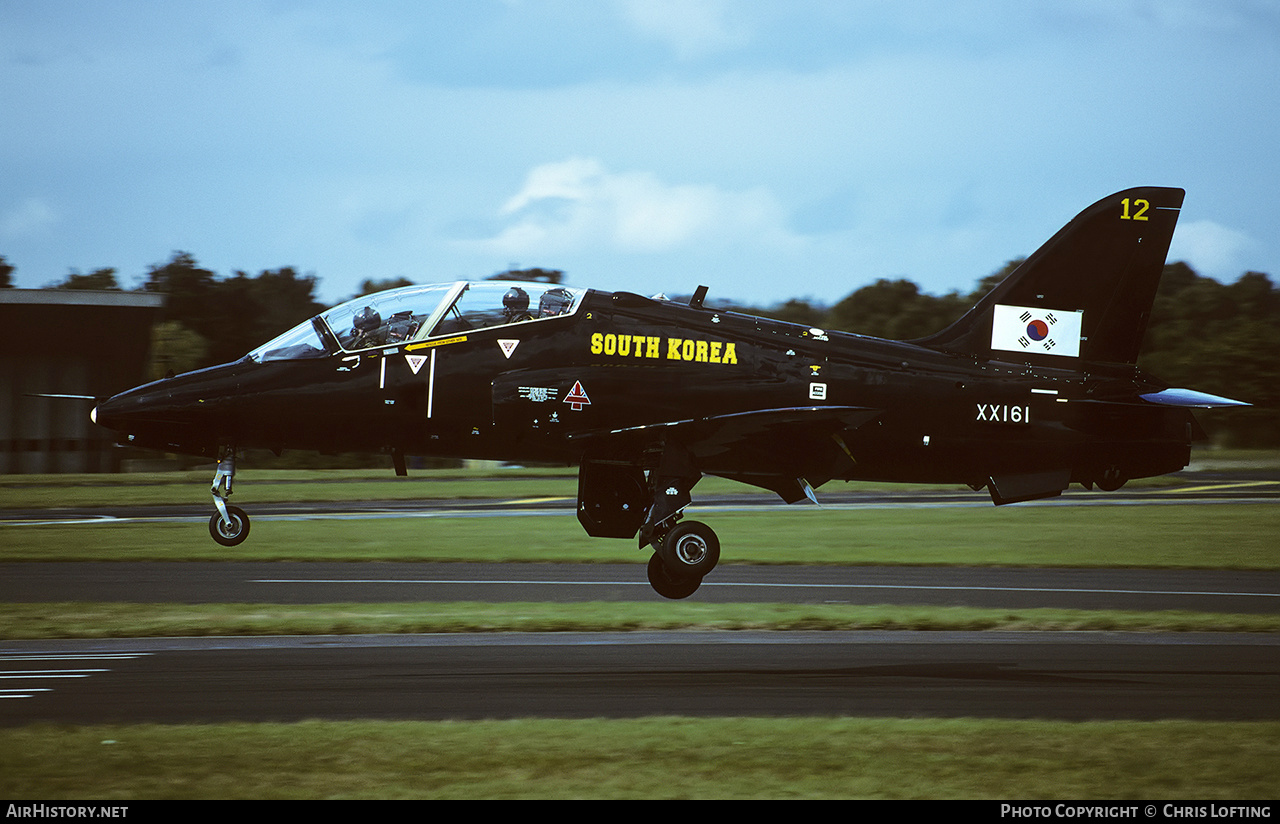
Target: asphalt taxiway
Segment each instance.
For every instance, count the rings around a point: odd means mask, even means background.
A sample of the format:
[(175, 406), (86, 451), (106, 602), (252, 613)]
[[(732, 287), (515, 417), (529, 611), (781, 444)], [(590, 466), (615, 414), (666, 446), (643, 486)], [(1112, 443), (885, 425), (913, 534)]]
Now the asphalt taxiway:
[[(642, 564), (560, 564), (398, 563), (182, 562), (0, 563), (0, 602), (264, 603), (297, 604), (466, 601), (511, 602), (665, 601), (649, 587)], [(1049, 607), (1067, 609), (1173, 610), (1234, 613), (1280, 613), (1280, 571), (1081, 569), (946, 567), (760, 566), (721, 564), (688, 600), (692, 603), (814, 603), (961, 606), (1025, 609)]]
[(1130, 719), (1273, 720), (1280, 718), (1280, 643), (1272, 636), (1079, 633), (716, 633), (670, 632), (165, 639), (0, 643), (0, 677), (12, 699), (0, 701), (0, 725), (160, 722), (295, 721), (310, 719), (463, 719), (534, 717), (743, 716), (853, 715), (858, 716), (1029, 718), (1076, 720)]

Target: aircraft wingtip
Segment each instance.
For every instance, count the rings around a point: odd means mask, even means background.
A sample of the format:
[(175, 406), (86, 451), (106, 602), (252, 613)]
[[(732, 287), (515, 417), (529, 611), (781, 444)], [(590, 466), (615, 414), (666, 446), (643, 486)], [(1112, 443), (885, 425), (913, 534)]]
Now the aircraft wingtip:
[(1211, 408), (1244, 407), (1253, 406), (1250, 403), (1183, 388), (1169, 388), (1158, 392), (1144, 394), (1140, 396), (1145, 401), (1161, 405), (1196, 408)]

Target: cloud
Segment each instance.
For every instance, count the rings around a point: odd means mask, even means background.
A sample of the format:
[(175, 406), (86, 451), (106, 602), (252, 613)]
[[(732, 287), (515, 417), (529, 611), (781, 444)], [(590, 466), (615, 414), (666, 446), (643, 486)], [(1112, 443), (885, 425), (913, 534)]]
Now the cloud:
[(7, 238), (19, 238), (34, 235), (58, 222), (58, 214), (44, 201), (37, 198), (30, 198), (0, 214), (0, 236)]
[(620, 0), (619, 6), (622, 18), (641, 33), (661, 41), (670, 47), (680, 59), (688, 60), (744, 46), (750, 38), (746, 27), (732, 23), (729, 18), (729, 4), (722, 0)]
[(503, 205), (500, 215), (510, 223), (497, 236), (484, 243), (491, 250), (514, 256), (580, 251), (585, 248), (602, 248), (625, 253), (659, 253), (699, 244), (785, 235), (781, 212), (771, 196), (763, 190), (724, 191), (712, 185), (667, 184), (649, 172), (611, 172), (596, 158), (576, 157), (535, 167), (529, 172), (521, 189)]
[(1222, 280), (1233, 280), (1244, 272), (1246, 262), (1259, 247), (1258, 242), (1245, 233), (1229, 228), (1208, 219), (1179, 224), (1174, 237), (1169, 255), (1170, 261), (1183, 260), (1199, 273)]

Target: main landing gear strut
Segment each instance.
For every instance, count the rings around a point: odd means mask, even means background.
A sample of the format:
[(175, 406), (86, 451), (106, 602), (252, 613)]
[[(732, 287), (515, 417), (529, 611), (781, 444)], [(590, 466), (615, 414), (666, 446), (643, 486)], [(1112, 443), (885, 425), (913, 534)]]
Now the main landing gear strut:
[(217, 511), (211, 518), (209, 524), (210, 534), (217, 543), (229, 547), (238, 545), (247, 538), (250, 528), (249, 517), (241, 508), (229, 505), (226, 500), (232, 493), (235, 471), (234, 448), (225, 448), (220, 451), (218, 464), (211, 490)]
[(680, 522), (683, 510), (691, 501), (691, 489), (702, 478), (688, 453), (677, 444), (667, 443), (658, 466), (650, 478), (651, 503), (639, 533), (641, 546), (652, 545), (655, 551), (648, 564), (648, 578), (655, 591), (666, 598), (679, 599), (687, 597), (698, 589), (704, 577), (714, 569), (720, 558), (720, 544), (715, 532), (707, 525), (696, 521)]
[(648, 563), (648, 579), (654, 590), (664, 597), (674, 599), (687, 598), (698, 589), (704, 577), (714, 569), (720, 557), (720, 543), (714, 531), (705, 524), (694, 521), (681, 522), (682, 511), (692, 501), (690, 492), (701, 476), (688, 453), (677, 444), (669, 442), (664, 445), (656, 467), (648, 471), (634, 463), (598, 459), (581, 461), (578, 488), (578, 519), (589, 536), (638, 540), (639, 548), (653, 547), (653, 553)]

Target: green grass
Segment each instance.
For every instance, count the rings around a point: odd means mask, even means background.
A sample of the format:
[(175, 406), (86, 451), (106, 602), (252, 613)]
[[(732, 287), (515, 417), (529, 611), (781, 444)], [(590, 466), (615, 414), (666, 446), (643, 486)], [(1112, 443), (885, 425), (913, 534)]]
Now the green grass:
[[(723, 543), (722, 563), (882, 565), (936, 565), (1273, 569), (1280, 567), (1280, 507), (1271, 504), (1086, 507), (1035, 506), (849, 510), (803, 507), (740, 512), (707, 512), (691, 506), (688, 517), (711, 522)], [(631, 541), (588, 538), (571, 513), (556, 516), (456, 517), (294, 521), (254, 521), (249, 539), (237, 548), (222, 548), (209, 538), (206, 522), (0, 526), (0, 561), (213, 561), (372, 561), (584, 562), (643, 563), (649, 557)]]
[(915, 631), (1274, 632), (1280, 631), (1279, 615), (1193, 613), (1178, 611), (1095, 611), (1056, 609), (987, 609), (964, 607), (820, 604), (719, 604), (692, 602), (594, 602), (557, 604), (537, 602), (418, 602), (410, 603), (334, 603), (321, 605), (68, 603), (0, 604), (0, 638), (11, 639), (373, 634), (392, 633), (660, 631), (680, 630), (725, 631), (761, 630), (790, 631), (910, 630)]
[(433, 799), (437, 798), (704, 799), (938, 798), (949, 799), (1195, 799), (1196, 803), (1233, 799), (1272, 799), (1280, 788), (1280, 723), (1124, 722), (1051, 723), (1038, 721), (820, 718), (758, 719), (647, 718), (630, 720), (529, 720), (457, 722), (306, 722), (294, 724), (148, 725), (71, 727), (34, 726), (0, 731), (0, 797), (50, 800), (90, 798), (109, 805), (136, 799)]
[[(490, 498), (504, 499), (551, 496), (573, 498), (578, 485), (573, 470), (435, 470), (419, 472), (405, 478), (397, 478), (389, 471), (365, 470), (244, 470), (237, 471), (236, 487), (244, 498), (254, 503), (359, 500), (432, 500)], [(34, 475), (0, 476), (0, 493), (3, 507), (14, 509), (61, 507), (191, 505), (212, 505), (208, 489), (214, 473), (210, 470), (116, 475)]]
[[(236, 486), (250, 502), (303, 502), (356, 500), (437, 500), (457, 498), (575, 497), (577, 488), (576, 467), (499, 467), (411, 470), (408, 477), (398, 478), (388, 469), (257, 469), (242, 461), (236, 476)], [(213, 478), (213, 464), (197, 470), (112, 474), (0, 475), (0, 506), (11, 508), (178, 505), (209, 504), (208, 488)], [(1280, 452), (1263, 450), (1205, 451), (1195, 453), (1193, 467), (1217, 470), (1280, 471)], [(777, 502), (775, 494), (733, 481), (707, 476), (698, 483), (696, 495), (731, 494), (758, 495), (762, 501)], [(900, 490), (969, 491), (966, 487), (858, 482), (833, 482), (827, 490)], [(1188, 476), (1165, 476), (1130, 482), (1135, 486), (1175, 486), (1187, 483)]]

